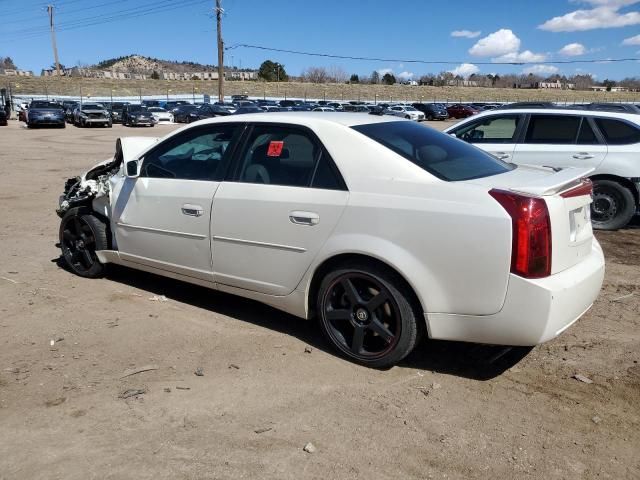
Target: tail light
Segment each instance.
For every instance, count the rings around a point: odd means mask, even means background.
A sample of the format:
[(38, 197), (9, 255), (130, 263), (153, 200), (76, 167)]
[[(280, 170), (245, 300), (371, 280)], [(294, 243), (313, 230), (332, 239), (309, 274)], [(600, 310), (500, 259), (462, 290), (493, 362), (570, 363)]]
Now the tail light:
[(510, 216), (512, 220), (512, 247), (511, 272), (526, 278), (541, 278), (551, 275), (551, 262), (552, 246), (550, 217), (545, 200), (541, 198), (522, 195), (506, 191), (493, 189), (488, 193), (497, 200)]
[(589, 196), (593, 199), (593, 185), (591, 180), (587, 178), (582, 180), (580, 184), (572, 188), (561, 193), (560, 196), (564, 198), (569, 198), (583, 196)]

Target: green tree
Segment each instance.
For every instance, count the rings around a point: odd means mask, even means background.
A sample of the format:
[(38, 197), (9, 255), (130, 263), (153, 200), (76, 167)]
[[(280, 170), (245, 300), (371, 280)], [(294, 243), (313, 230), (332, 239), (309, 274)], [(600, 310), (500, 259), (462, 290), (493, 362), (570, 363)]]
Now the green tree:
[(385, 73), (385, 74), (382, 78), (382, 83), (386, 85), (393, 85), (396, 83), (396, 79), (394, 75), (390, 73)]
[(360, 83), (359, 76), (356, 74), (352, 74), (350, 78), (350, 83)]
[(271, 82), (278, 81), (287, 81), (288, 77), (284, 65), (270, 60), (265, 60), (260, 66), (258, 73), (258, 78), (267, 81)]
[(374, 70), (371, 75), (371, 83), (374, 84), (379, 84), (380, 82), (380, 76), (379, 72)]
[(617, 84), (617, 82), (613, 80), (605, 79), (602, 83), (603, 86), (606, 87), (606, 91), (611, 91), (612, 87), (615, 87)]

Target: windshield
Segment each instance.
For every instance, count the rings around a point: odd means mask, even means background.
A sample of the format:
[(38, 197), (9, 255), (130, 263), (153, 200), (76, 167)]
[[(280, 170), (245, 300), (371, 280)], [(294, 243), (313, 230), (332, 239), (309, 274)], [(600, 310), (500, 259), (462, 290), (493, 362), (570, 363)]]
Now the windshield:
[(512, 170), (515, 166), (501, 161), (490, 155), (460, 140), (413, 122), (402, 122), (377, 123), (354, 126), (353, 129), (374, 140), (415, 164), (424, 170), (445, 181), (460, 181), (497, 175)]
[(134, 105), (129, 107), (129, 111), (132, 112), (140, 113), (141, 112), (148, 112), (147, 107), (139, 105)]
[(408, 111), (418, 111), (413, 107), (405, 107), (405, 110)]
[(100, 104), (83, 104), (82, 107), (82, 109), (91, 110), (103, 110), (104, 108), (104, 106)]
[(166, 112), (166, 110), (162, 108), (158, 107), (150, 107), (148, 110), (148, 111), (153, 112)]
[(45, 101), (32, 101), (29, 108), (43, 108), (62, 109), (61, 105), (57, 103)]

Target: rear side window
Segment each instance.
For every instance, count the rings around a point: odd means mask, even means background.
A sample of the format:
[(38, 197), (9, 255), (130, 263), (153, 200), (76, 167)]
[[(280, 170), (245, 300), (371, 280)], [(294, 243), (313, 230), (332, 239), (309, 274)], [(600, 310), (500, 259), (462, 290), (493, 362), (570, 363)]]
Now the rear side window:
[(640, 128), (629, 123), (614, 119), (600, 118), (596, 118), (595, 120), (598, 127), (603, 134), (607, 143), (611, 145), (623, 145), (640, 143)]
[(296, 187), (309, 187), (325, 189), (343, 189), (343, 183), (333, 167), (332, 161), (317, 140), (305, 130), (282, 125), (261, 125), (255, 127), (249, 137), (242, 161), (239, 181), (243, 183), (255, 183)]
[(581, 116), (559, 115), (532, 115), (530, 119), (525, 139), (525, 143), (534, 144), (575, 144), (581, 122)]
[(501, 161), (494, 157), (464, 142), (416, 123), (403, 121), (399, 122), (387, 122), (359, 125), (351, 128), (374, 140), (410, 161), (431, 174), (445, 181), (461, 181), (501, 174), (512, 170), (515, 166)]
[(600, 143), (593, 130), (587, 118), (583, 118), (579, 133), (578, 135), (577, 144), (582, 145), (592, 145)]

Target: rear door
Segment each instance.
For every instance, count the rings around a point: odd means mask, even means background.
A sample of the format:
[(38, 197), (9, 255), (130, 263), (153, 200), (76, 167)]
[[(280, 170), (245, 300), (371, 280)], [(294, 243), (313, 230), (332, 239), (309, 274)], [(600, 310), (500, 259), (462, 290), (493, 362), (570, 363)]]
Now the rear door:
[(213, 204), (212, 223), (214, 279), (218, 284), (274, 295), (287, 295), (295, 289), (317, 253), (332, 232), (344, 209), (348, 198), (348, 191), (337, 169), (322, 144), (310, 130), (297, 126), (282, 124), (256, 124), (247, 135), (233, 175), (218, 188)]
[(524, 115), (520, 114), (507, 114), (505, 113), (481, 117), (466, 123), (450, 131), (457, 137), (482, 149), (505, 161), (511, 162), (516, 143), (516, 139), (519, 137), (524, 121)]
[(557, 167), (598, 167), (607, 155), (607, 146), (593, 127), (592, 120), (588, 117), (577, 114), (534, 113), (530, 115), (523, 140), (517, 144), (513, 156), (514, 163), (542, 166)]

